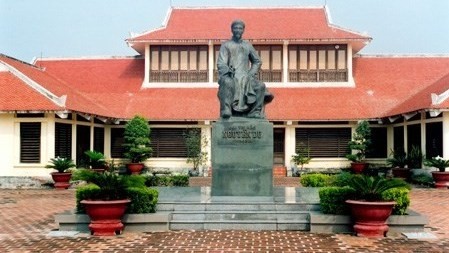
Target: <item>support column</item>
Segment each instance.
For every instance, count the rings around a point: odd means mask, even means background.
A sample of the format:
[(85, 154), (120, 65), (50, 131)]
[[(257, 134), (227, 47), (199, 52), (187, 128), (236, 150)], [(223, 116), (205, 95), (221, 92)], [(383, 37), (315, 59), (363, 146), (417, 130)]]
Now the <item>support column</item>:
[(214, 57), (214, 45), (213, 41), (209, 41), (208, 46), (208, 56), (209, 54), (208, 61), (208, 81), (209, 83), (213, 83), (214, 65), (215, 64)]
[(283, 83), (287, 83), (288, 81), (288, 45), (289, 43), (286, 39), (283, 44), (283, 52), (282, 56), (283, 61), (282, 70), (282, 81)]
[(287, 169), (287, 175), (291, 175), (291, 160), (292, 156), (296, 153), (296, 135), (295, 128), (292, 121), (288, 121), (285, 130), (285, 138), (284, 142), (285, 148), (284, 146), (285, 153), (284, 162), (285, 160), (285, 165)]
[(449, 159), (449, 112), (443, 112), (443, 117), (442, 136), (443, 156), (445, 159)]
[(387, 126), (387, 156), (389, 156), (391, 150), (394, 150), (394, 127), (392, 125), (388, 125), (390, 126)]
[(144, 80), (142, 86), (143, 87), (144, 87), (149, 83), (150, 73), (150, 45), (145, 45), (145, 53), (144, 76)]

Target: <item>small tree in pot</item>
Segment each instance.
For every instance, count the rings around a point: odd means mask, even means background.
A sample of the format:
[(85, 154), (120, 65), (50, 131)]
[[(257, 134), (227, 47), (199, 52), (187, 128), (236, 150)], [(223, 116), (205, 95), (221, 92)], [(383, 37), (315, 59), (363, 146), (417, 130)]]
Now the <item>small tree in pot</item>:
[(141, 163), (151, 156), (152, 150), (150, 146), (150, 128), (148, 123), (146, 119), (140, 116), (136, 116), (127, 123), (125, 127), (124, 138), (124, 145), (125, 151), (124, 155), (132, 162), (127, 165), (128, 170), (130, 170), (132, 174), (139, 174), (143, 168), (145, 164)]
[(448, 168), (449, 166), (449, 160), (446, 160), (439, 156), (438, 156), (431, 159), (426, 159), (423, 163), (427, 166), (434, 167), (438, 169), (438, 171), (432, 171), (432, 176), (435, 182), (435, 187), (438, 188), (448, 188), (449, 186), (449, 172), (446, 172), (446, 168)]
[(93, 170), (98, 172), (102, 172), (105, 171), (106, 167), (107, 167), (105, 158), (103, 153), (93, 150), (89, 150), (85, 152), (85, 154), (88, 158), (87, 162), (86, 162), (89, 167)]
[(54, 185), (56, 189), (67, 189), (70, 185), (70, 181), (72, 174), (72, 173), (68, 171), (70, 169), (75, 167), (76, 166), (72, 159), (60, 157), (50, 159), (50, 164), (49, 164), (44, 167), (57, 170), (57, 172), (50, 173), (55, 183)]
[(371, 130), (368, 121), (364, 120), (359, 122), (358, 123), (352, 139), (348, 144), (351, 151), (352, 152), (345, 157), (352, 162), (351, 165), (352, 170), (356, 173), (360, 173), (367, 167), (367, 163), (365, 161), (366, 153), (368, 149), (371, 144)]

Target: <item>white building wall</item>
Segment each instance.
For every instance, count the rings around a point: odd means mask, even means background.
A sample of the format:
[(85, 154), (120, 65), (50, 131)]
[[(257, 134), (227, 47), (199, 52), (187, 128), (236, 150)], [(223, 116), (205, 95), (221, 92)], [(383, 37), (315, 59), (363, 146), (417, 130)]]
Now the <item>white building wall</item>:
[(14, 163), (13, 159), (14, 157), (14, 114), (9, 114), (3, 113), (5, 114), (0, 114), (0, 171), (0, 176), (8, 176), (13, 175), (14, 171), (13, 169)]

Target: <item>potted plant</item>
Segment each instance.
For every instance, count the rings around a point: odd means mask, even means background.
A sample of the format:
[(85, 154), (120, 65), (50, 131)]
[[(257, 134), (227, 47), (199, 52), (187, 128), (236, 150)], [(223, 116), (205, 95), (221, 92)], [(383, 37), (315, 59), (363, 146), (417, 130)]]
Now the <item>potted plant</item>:
[(418, 169), (422, 168), (422, 165), (424, 156), (421, 150), (418, 146), (414, 145), (413, 145), (410, 150), (408, 156), (408, 167), (411, 169)]
[(75, 176), (79, 180), (85, 180), (88, 184), (78, 188), (76, 192), (77, 206), (78, 212), (86, 212), (89, 216), (91, 220), (89, 226), (92, 234), (102, 236), (110, 236), (122, 233), (124, 226), (121, 219), (125, 212), (134, 213), (146, 213), (155, 212), (158, 194), (157, 190), (152, 189), (145, 187), (145, 177), (137, 175), (121, 175), (113, 171), (106, 171), (103, 173), (97, 173), (91, 170), (79, 170)]
[(348, 144), (349, 148), (352, 152), (345, 157), (351, 161), (351, 168), (354, 173), (360, 173), (367, 167), (367, 163), (365, 161), (366, 153), (371, 143), (371, 132), (369, 122), (365, 120), (358, 122), (357, 126), (352, 139)]
[(358, 236), (369, 237), (384, 237), (389, 229), (386, 221), (391, 214), (393, 208), (396, 203), (395, 201), (383, 201), (382, 194), (389, 189), (396, 188), (408, 187), (408, 184), (404, 180), (395, 178), (388, 179), (379, 176), (375, 177), (364, 175), (356, 175), (347, 182), (348, 186), (354, 190), (353, 196), (345, 202), (349, 205), (354, 222), (354, 230)]
[[(310, 162), (312, 158), (310, 156), (310, 151), (308, 148), (304, 148), (300, 146), (296, 149), (296, 152), (292, 157), (291, 161), (296, 165), (300, 165), (300, 171), (297, 171), (298, 175), (301, 171), (304, 171), (304, 165), (309, 163)], [(293, 171), (292, 174), (295, 174)]]
[(91, 169), (97, 172), (104, 172), (106, 169), (106, 161), (104, 156), (103, 153), (93, 150), (89, 150), (85, 152), (85, 154), (88, 158), (87, 164), (90, 168)]
[(188, 171), (190, 176), (199, 176), (200, 174), (199, 167), (207, 162), (208, 158), (208, 153), (203, 151), (206, 147), (208, 145), (208, 141), (206, 137), (201, 136), (201, 131), (198, 129), (189, 129), (184, 135), (185, 142), (187, 150), (187, 163), (192, 163), (192, 169)]
[(54, 186), (55, 186), (56, 189), (67, 189), (70, 185), (70, 181), (72, 174), (69, 170), (70, 169), (76, 166), (72, 160), (68, 158), (58, 157), (54, 158), (51, 158), (49, 164), (44, 167), (57, 170), (57, 172), (54, 172), (50, 173), (50, 174), (55, 182)]
[(447, 188), (449, 185), (449, 172), (444, 171), (449, 165), (449, 160), (446, 160), (439, 156), (433, 158), (424, 160), (424, 164), (427, 166), (434, 167), (438, 169), (438, 171), (432, 171), (432, 176), (435, 182), (435, 187), (438, 188)]
[(140, 116), (135, 116), (125, 125), (124, 140), (124, 145), (125, 151), (124, 156), (131, 161), (127, 165), (128, 170), (133, 174), (139, 174), (145, 165), (141, 163), (151, 156), (152, 149), (149, 147), (150, 143), (150, 128), (147, 120)]
[(395, 177), (404, 178), (404, 179), (408, 179), (410, 175), (410, 170), (408, 167), (408, 158), (406, 152), (402, 151), (392, 151), (391, 153), (392, 157), (388, 158), (386, 161), (388, 165), (392, 168), (392, 172)]

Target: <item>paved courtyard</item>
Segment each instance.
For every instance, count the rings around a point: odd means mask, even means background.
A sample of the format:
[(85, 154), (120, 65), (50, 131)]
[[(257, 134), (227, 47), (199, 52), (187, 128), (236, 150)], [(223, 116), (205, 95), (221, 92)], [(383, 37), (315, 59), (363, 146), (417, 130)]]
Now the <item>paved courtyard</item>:
[(287, 231), (183, 231), (148, 233), (125, 233), (119, 236), (105, 238), (93, 237), (86, 234), (78, 234), (74, 236), (55, 236), (50, 232), (57, 229), (53, 215), (60, 212), (74, 208), (74, 190), (0, 190), (0, 252), (334, 252), (426, 252), (449, 252), (449, 190), (442, 190), (417, 188), (412, 190), (411, 195), (412, 203), (411, 208), (428, 216), (430, 221), (426, 229), (439, 239), (408, 239), (400, 236), (377, 239), (367, 239), (345, 234), (314, 234), (305, 232)]

